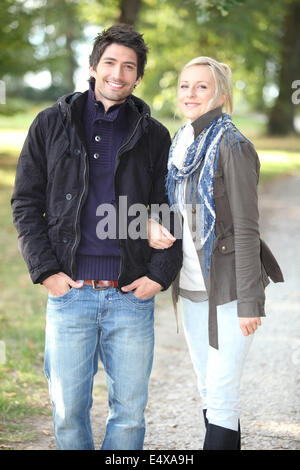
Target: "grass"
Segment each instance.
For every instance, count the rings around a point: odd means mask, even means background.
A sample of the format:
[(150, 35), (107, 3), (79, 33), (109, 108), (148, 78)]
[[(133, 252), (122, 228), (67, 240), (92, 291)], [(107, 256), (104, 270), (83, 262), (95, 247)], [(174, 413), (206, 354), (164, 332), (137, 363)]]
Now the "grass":
[(300, 151), (298, 152), (286, 151), (278, 152), (270, 150), (257, 150), (260, 158), (261, 166), (260, 183), (273, 179), (280, 176), (292, 174), (300, 170)]
[[(0, 365), (0, 448), (11, 448), (9, 443), (29, 436), (29, 429), (20, 424), (25, 417), (40, 414), (50, 414), (51, 412), (48, 400), (47, 387), (43, 374), (44, 313), (46, 297), (41, 287), (33, 287), (17, 248), (17, 237), (12, 222), (10, 207), (11, 185), (0, 183), (0, 248), (1, 252), (0, 279), (1, 296), (0, 301), (0, 340), (4, 341), (6, 348), (6, 362)], [(4, 175), (6, 170), (2, 168)]]
[[(43, 361), (46, 293), (41, 286), (33, 286), (17, 247), (17, 237), (12, 221), (10, 201), (14, 180), (15, 167), (24, 135), (38, 108), (30, 112), (11, 117), (0, 116), (0, 232), (1, 263), (0, 268), (0, 340), (4, 341), (6, 346), (6, 362), (0, 365), (0, 449), (13, 449), (14, 442), (25, 442), (33, 437), (32, 431), (28, 425), (28, 417), (36, 415), (50, 415), (51, 411), (46, 381), (43, 372)], [(300, 137), (280, 138), (270, 138), (263, 136), (263, 123), (241, 117), (237, 120), (242, 131), (254, 142), (261, 160), (261, 181), (285, 174), (300, 171)], [(171, 120), (164, 122), (173, 134), (178, 127), (178, 121)], [(13, 135), (7, 133), (11, 130), (15, 131)]]
[(5, 343), (6, 353), (6, 362), (0, 365), (0, 449), (13, 449), (14, 443), (31, 439), (33, 435), (29, 424), (24, 424), (26, 418), (36, 415), (50, 415), (52, 412), (49, 401), (46, 381), (43, 372), (44, 329), (46, 296), (42, 287), (32, 285), (23, 260), (18, 250), (17, 235), (12, 223), (10, 200), (14, 182), (15, 168), (26, 130), (38, 110), (33, 108), (29, 113), (24, 112), (12, 117), (0, 116), (0, 247), (1, 253), (0, 276), (0, 340)]
[(42, 109), (52, 104), (47, 102), (43, 103), (32, 104), (27, 101), (18, 99), (14, 100), (10, 99), (9, 101), (15, 104), (14, 108), (21, 110), (11, 115), (6, 114), (3, 111), (3, 105), (1, 106), (0, 121), (0, 130), (10, 131), (14, 132), (19, 130), (23, 131), (27, 129), (38, 113)]

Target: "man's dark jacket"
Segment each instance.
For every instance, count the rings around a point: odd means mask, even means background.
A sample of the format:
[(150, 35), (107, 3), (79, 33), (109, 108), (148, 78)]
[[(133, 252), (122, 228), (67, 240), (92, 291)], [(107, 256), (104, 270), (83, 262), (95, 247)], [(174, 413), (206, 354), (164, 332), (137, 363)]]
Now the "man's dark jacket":
[[(19, 237), (19, 246), (28, 268), (33, 283), (40, 283), (50, 275), (62, 271), (76, 280), (76, 252), (80, 239), (80, 215), (88, 193), (89, 171), (83, 124), (81, 120), (87, 96), (86, 92), (67, 95), (58, 100), (56, 104), (38, 114), (31, 126), (20, 156), (17, 167), (14, 191), (12, 197), (13, 218)], [(115, 170), (115, 203), (118, 211), (119, 196), (127, 196), (128, 209), (132, 204), (142, 204), (147, 207), (153, 204), (163, 204), (168, 202), (165, 187), (165, 180), (170, 137), (166, 128), (150, 116), (150, 109), (141, 99), (131, 96), (126, 105), (129, 132), (117, 155)], [(157, 282), (167, 290), (182, 265), (181, 241), (177, 241), (169, 250), (154, 250), (150, 248), (146, 239), (139, 238), (134, 240), (127, 237), (119, 240), (121, 256), (120, 276), (118, 280), (119, 288), (144, 275)]]

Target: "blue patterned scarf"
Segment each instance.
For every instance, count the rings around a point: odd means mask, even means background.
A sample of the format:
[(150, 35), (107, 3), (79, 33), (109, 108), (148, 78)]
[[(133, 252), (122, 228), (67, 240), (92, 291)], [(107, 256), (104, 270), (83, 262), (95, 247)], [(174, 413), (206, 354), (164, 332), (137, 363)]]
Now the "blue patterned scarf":
[[(226, 139), (225, 143), (230, 143), (231, 137), (239, 142), (238, 138), (232, 130), (235, 127), (231, 119), (231, 115), (223, 114), (220, 117), (210, 122), (208, 126), (203, 129), (199, 135), (187, 149), (185, 156), (183, 167), (179, 169), (172, 163), (172, 158), (175, 147), (185, 126), (182, 126), (175, 135), (169, 153), (169, 169), (166, 181), (166, 185), (170, 204), (175, 209), (186, 201), (179, 199), (184, 197), (183, 184), (188, 178), (191, 182), (191, 190), (187, 196), (187, 204), (200, 204), (202, 217), (201, 226), (201, 241), (203, 252), (204, 279), (206, 279), (209, 271), (215, 237), (215, 218), (216, 220), (213, 186), (215, 171), (218, 164), (220, 143), (223, 135)], [(200, 174), (196, 171), (202, 164)]]

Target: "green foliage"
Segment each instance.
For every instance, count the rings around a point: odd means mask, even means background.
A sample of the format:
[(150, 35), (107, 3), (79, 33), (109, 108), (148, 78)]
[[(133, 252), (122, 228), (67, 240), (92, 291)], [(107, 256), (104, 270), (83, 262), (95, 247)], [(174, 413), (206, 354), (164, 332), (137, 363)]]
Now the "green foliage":
[(44, 47), (38, 49), (43, 51), (40, 57), (41, 64), (51, 72), (53, 86), (62, 86), (64, 83), (72, 92), (74, 87), (73, 77), (77, 67), (77, 62), (75, 56), (75, 49), (76, 43), (82, 39), (83, 35), (82, 31), (84, 24), (80, 13), (79, 2), (75, 1), (47, 0), (45, 6), (41, 11), (39, 31), (43, 38), (42, 45)]
[[(185, 27), (189, 20), (189, 11), (185, 8), (175, 5), (177, 2), (166, 2), (162, 3), (156, 0), (145, 0), (143, 7), (140, 13), (139, 30), (144, 32), (144, 37), (150, 49), (145, 77), (139, 88), (138, 92), (152, 103), (153, 111), (163, 116), (172, 116), (176, 110), (176, 89), (178, 77), (178, 73), (182, 66), (190, 55), (190, 51), (198, 47), (197, 35), (198, 37), (196, 25), (191, 25), (186, 31)], [(195, 9), (194, 4), (191, 8)]]
[(0, 338), (6, 345), (6, 362), (0, 365), (0, 449), (5, 442), (4, 448), (9, 447), (9, 440), (12, 444), (21, 437), (20, 430), (20, 421), (27, 416), (50, 413), (46, 382), (43, 373), (44, 328), (45, 318), (44, 312), (46, 299), (44, 291), (33, 286), (26, 271), (24, 263), (20, 256), (18, 249), (16, 232), (12, 225), (12, 217), (10, 207), (10, 198), (12, 187), (12, 181), (9, 176), (11, 171), (15, 171), (16, 159), (16, 154), (3, 154), (0, 148), (0, 229), (1, 233), (0, 244), (1, 256), (0, 277), (1, 294), (0, 305)]
[[(270, 93), (278, 88), (280, 71), (287, 63), (281, 63), (284, 43), (283, 26), (284, 17), (289, 6), (299, 0), (279, 0), (272, 2), (257, 0), (142, 0), (135, 28), (143, 33), (150, 50), (145, 76), (136, 93), (151, 104), (154, 114), (171, 118), (178, 115), (176, 104), (176, 94), (178, 75), (183, 65), (189, 60), (200, 55), (211, 56), (230, 65), (233, 71), (235, 104), (238, 111), (254, 110), (268, 113), (276, 98)], [(27, 0), (2, 0), (0, 7), (0, 77), (7, 75), (7, 90), (10, 95), (26, 96), (32, 99), (52, 99), (57, 94), (63, 94), (74, 87), (73, 80), (76, 63), (75, 51), (78, 45), (83, 43), (88, 26), (93, 26), (99, 32), (117, 22), (120, 17), (122, 0), (38, 0), (34, 2)], [(23, 76), (25, 71), (50, 70), (53, 86), (46, 95), (34, 96), (32, 89), (25, 90), (16, 77)], [(87, 61), (93, 44), (86, 44)]]
[(196, 5), (198, 8), (197, 21), (199, 24), (207, 22), (210, 20), (212, 12), (217, 11), (223, 16), (227, 16), (232, 9), (236, 6), (245, 2), (247, 0), (194, 0)]
[[(200, 55), (211, 56), (232, 66), (234, 83), (238, 83), (234, 90), (235, 101), (240, 109), (254, 108), (264, 112), (268, 104), (264, 100), (264, 87), (271, 82), (276, 83), (276, 76), (279, 65), (279, 55), (281, 39), (281, 23), (286, 0), (280, 0), (275, 3), (254, 0), (226, 2), (226, 15), (220, 9), (225, 8), (225, 2), (198, 2), (194, 1), (184, 2), (177, 0), (162, 2), (158, 0), (144, 0), (137, 27), (144, 35), (150, 46), (150, 53), (144, 81), (140, 86), (139, 93), (153, 103), (154, 112), (164, 116), (171, 116), (177, 114), (176, 105), (176, 92), (178, 75), (183, 65), (191, 59)], [(205, 8), (209, 10), (209, 17), (206, 17)]]
[(19, 81), (11, 80), (7, 77), (15, 77), (22, 76), (27, 72), (31, 71), (50, 70), (53, 86), (61, 86), (65, 84), (68, 89), (74, 88), (73, 78), (77, 65), (75, 54), (75, 47), (78, 41), (82, 40), (84, 24), (82, 20), (80, 2), (72, 0), (37, 0), (33, 2), (26, 0), (13, 1), (9, 0), (1, 0), (0, 7), (0, 78), (5, 77), (8, 84), (8, 93), (20, 89)]
[[(16, 76), (23, 75), (28, 69), (28, 63), (32, 63), (32, 57), (34, 52), (34, 48), (30, 41), (29, 35), (34, 21), (36, 17), (36, 11), (30, 10), (25, 6), (24, 2), (17, 2), (13, 0), (1, 0), (0, 5), (0, 78), (9, 73)], [(33, 69), (38, 69), (37, 64), (33, 64)]]
[(110, 27), (113, 24), (117, 22), (120, 15), (120, 4), (119, 0), (84, 0), (80, 2), (81, 14), (88, 24), (95, 25), (99, 25), (99, 32), (103, 29)]

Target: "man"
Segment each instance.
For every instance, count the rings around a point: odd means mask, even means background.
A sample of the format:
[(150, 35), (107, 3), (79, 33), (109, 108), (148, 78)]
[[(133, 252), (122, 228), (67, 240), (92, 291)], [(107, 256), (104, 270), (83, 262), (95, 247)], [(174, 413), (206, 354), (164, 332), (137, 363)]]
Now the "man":
[(12, 199), (14, 222), (18, 232), (21, 250), (34, 283), (42, 283), (48, 292), (45, 358), (45, 370), (53, 406), (55, 435), (59, 449), (93, 449), (94, 445), (89, 414), (92, 403), (93, 377), (96, 373), (99, 353), (105, 369), (109, 396), (109, 414), (102, 449), (142, 449), (145, 431), (144, 410), (147, 402), (148, 384), (153, 358), (153, 321), (154, 295), (171, 284), (181, 266), (181, 248), (178, 241), (170, 249), (153, 251), (149, 246), (146, 238), (120, 236), (121, 226), (117, 226), (117, 237), (99, 237), (99, 223), (103, 220), (101, 206), (109, 204), (116, 209), (117, 221), (122, 216), (128, 226), (132, 218), (121, 212), (119, 200), (125, 197), (128, 207), (138, 203), (146, 207), (167, 202), (164, 183), (170, 139), (168, 131), (150, 116), (150, 109), (144, 102), (131, 94), (143, 77), (147, 48), (141, 35), (124, 25), (114, 25), (96, 38), (90, 60), (90, 89), (84, 93), (74, 93), (63, 97), (53, 106), (41, 112), (31, 126), (18, 163), (14, 193)]

